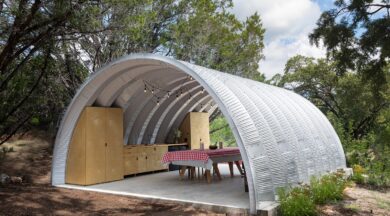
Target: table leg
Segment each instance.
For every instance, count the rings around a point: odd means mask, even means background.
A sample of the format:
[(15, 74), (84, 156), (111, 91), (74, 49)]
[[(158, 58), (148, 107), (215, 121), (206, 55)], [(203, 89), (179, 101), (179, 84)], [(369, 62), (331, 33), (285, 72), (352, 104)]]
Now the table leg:
[(229, 166), (230, 174), (231, 177), (234, 177), (233, 163), (234, 162), (228, 162)]
[(240, 165), (239, 161), (235, 161), (235, 163), (241, 175), (244, 175), (244, 173)]
[(222, 180), (222, 178), (219, 171), (218, 164), (217, 163), (213, 163), (213, 167), (215, 172), (216, 173), (219, 180)]
[(191, 180), (195, 179), (196, 175), (196, 168), (195, 167), (191, 167), (190, 171), (191, 169)]
[(180, 180), (182, 180), (184, 176), (185, 172), (187, 168), (187, 166), (181, 166), (181, 167), (179, 171)]
[(211, 174), (209, 169), (206, 169), (205, 173), (207, 180), (207, 181), (210, 185), (211, 181)]

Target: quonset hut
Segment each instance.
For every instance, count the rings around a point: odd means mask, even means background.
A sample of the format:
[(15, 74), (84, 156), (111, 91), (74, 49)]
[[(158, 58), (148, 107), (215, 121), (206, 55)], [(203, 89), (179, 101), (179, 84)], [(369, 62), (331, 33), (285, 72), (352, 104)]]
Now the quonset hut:
[[(284, 89), (177, 60), (153, 54), (133, 54), (115, 61), (96, 72), (92, 74), (79, 90), (70, 104), (62, 120), (55, 143), (52, 171), (52, 185), (58, 185), (65, 184), (68, 148), (76, 124), (84, 108), (88, 106), (111, 107), (119, 107), (123, 109), (123, 136), (124, 144), (131, 143), (135, 144), (144, 143), (164, 143), (173, 141), (172, 130), (180, 125), (187, 113), (192, 111), (213, 113), (218, 107), (226, 118), (232, 130), (246, 168), (249, 190), (250, 209), (252, 213), (256, 212), (256, 203), (261, 201), (274, 200), (277, 188), (289, 184), (308, 181), (311, 175), (316, 175), (346, 167), (346, 162), (342, 146), (334, 129), (322, 112), (306, 99), (295, 93)], [(180, 98), (170, 97), (161, 99), (157, 107), (155, 97), (144, 95), (144, 84), (143, 79), (158, 83), (165, 89), (174, 92), (180, 86), (185, 86), (187, 90)], [(184, 97), (189, 93), (192, 97)]]

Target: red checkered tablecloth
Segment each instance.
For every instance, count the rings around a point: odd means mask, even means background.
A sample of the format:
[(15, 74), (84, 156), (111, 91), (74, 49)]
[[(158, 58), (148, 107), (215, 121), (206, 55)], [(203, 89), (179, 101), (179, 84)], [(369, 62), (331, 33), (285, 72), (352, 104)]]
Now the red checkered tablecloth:
[(231, 148), (227, 148), (212, 150), (190, 150), (178, 151), (168, 152), (164, 154), (162, 159), (162, 163), (169, 163), (173, 161), (195, 160), (203, 161), (205, 164), (210, 159), (208, 158), (226, 156), (239, 155), (240, 153), (239, 149), (236, 147), (229, 147)]

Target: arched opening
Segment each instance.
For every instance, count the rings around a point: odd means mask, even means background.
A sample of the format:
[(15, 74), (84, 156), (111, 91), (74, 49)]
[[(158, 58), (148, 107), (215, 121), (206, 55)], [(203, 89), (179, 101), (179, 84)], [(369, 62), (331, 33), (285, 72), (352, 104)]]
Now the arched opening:
[[(115, 107), (123, 110), (123, 145), (166, 144), (175, 144), (175, 131), (179, 128), (190, 112), (205, 113), (210, 117), (218, 108), (224, 114), (237, 140), (237, 144), (240, 148), (241, 156), (247, 168), (247, 176), (251, 176), (251, 171), (248, 159), (240, 140), (237, 129), (223, 104), (209, 86), (200, 76), (180, 62), (153, 55), (135, 55), (121, 59), (93, 74), (76, 95), (68, 109), (61, 124), (58, 134), (54, 153), (52, 179), (53, 185), (71, 186), (66, 181), (68, 173), (70, 148), (71, 143), (78, 125), (85, 112), (85, 107)], [(222, 164), (221, 172), (224, 179), (220, 182), (227, 185), (223, 186), (219, 181), (205, 186), (205, 182), (192, 182), (188, 187), (192, 187), (194, 194), (190, 195), (191, 199), (186, 200), (185, 194), (186, 189), (172, 197), (166, 196), (160, 198), (175, 199), (180, 200), (181, 196), (185, 201), (201, 202), (202, 196), (211, 198), (203, 203), (218, 203), (222, 205), (220, 197), (212, 196), (218, 193), (221, 197), (221, 191), (225, 190), (226, 196), (222, 195), (225, 200), (226, 206), (236, 206), (232, 203), (239, 203), (255, 212), (256, 208), (252, 177), (248, 178), (249, 194), (244, 191), (244, 180), (237, 176), (233, 179), (229, 179), (229, 169), (227, 164)], [(146, 179), (157, 179), (158, 175), (167, 177), (170, 181), (179, 180), (177, 174), (173, 180), (171, 175), (167, 176), (166, 173), (154, 173), (146, 172), (149, 176), (143, 175), (136, 177), (127, 174), (125, 180), (115, 186), (115, 182), (85, 187), (89, 189), (107, 190), (113, 192), (126, 192), (123, 188), (123, 182), (129, 179), (134, 183), (136, 178), (141, 179), (135, 187), (143, 187)], [(230, 194), (242, 200), (231, 199), (229, 203), (226, 199)], [(176, 189), (172, 188), (163, 188), (166, 194)], [(144, 191), (143, 195), (153, 197), (158, 195), (152, 193), (148, 194)], [(136, 192), (129, 189), (126, 193), (135, 194)], [(152, 181), (151, 184), (158, 186), (158, 182)], [(170, 145), (169, 149), (176, 149)]]

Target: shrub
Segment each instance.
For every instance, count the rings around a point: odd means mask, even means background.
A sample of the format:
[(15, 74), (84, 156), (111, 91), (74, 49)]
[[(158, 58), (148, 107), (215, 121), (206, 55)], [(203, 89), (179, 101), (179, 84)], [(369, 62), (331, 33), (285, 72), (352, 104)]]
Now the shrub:
[(282, 188), (279, 189), (278, 192), (280, 204), (280, 213), (284, 216), (306, 216), (317, 215), (315, 204), (313, 202), (310, 198), (308, 189), (304, 187), (295, 187), (288, 191), (286, 189)]
[(352, 166), (353, 170), (353, 174), (351, 178), (353, 181), (359, 184), (363, 184), (365, 183), (365, 179), (364, 175), (366, 171), (361, 165), (355, 164)]
[(378, 163), (372, 163), (369, 169), (363, 168), (362, 166), (354, 164), (353, 169), (354, 172), (352, 178), (351, 178), (355, 183), (375, 188), (383, 188), (390, 187), (390, 173), (388, 172), (381, 171), (382, 166), (383, 165), (379, 164), (379, 169), (375, 166), (378, 166)]
[(383, 188), (390, 187), (390, 178), (384, 174), (377, 174), (371, 173), (369, 174), (368, 175), (367, 182), (364, 183), (366, 183), (370, 186), (372, 186), (376, 188)]
[(356, 174), (360, 174), (360, 175), (365, 173), (365, 169), (361, 166), (357, 164), (353, 165), (353, 173)]
[(351, 179), (358, 184), (364, 184), (365, 182), (365, 177), (361, 174), (353, 174), (353, 177), (352, 175)]
[(314, 203), (319, 204), (324, 204), (333, 201), (341, 200), (343, 197), (343, 190), (344, 190), (346, 186), (346, 182), (342, 177), (337, 174), (328, 174), (330, 175), (325, 175), (320, 178), (313, 177), (310, 182), (311, 194), (312, 200), (313, 198)]
[(311, 178), (310, 185), (302, 185), (297, 187), (291, 188), (280, 188), (278, 191), (279, 200), (280, 204), (280, 210), (281, 214), (285, 216), (306, 215), (315, 215), (317, 214), (315, 205), (328, 203), (334, 201), (341, 200), (343, 197), (343, 192), (348, 182), (344, 178), (342, 173), (335, 173), (331, 174), (325, 175), (319, 178), (315, 177)]

